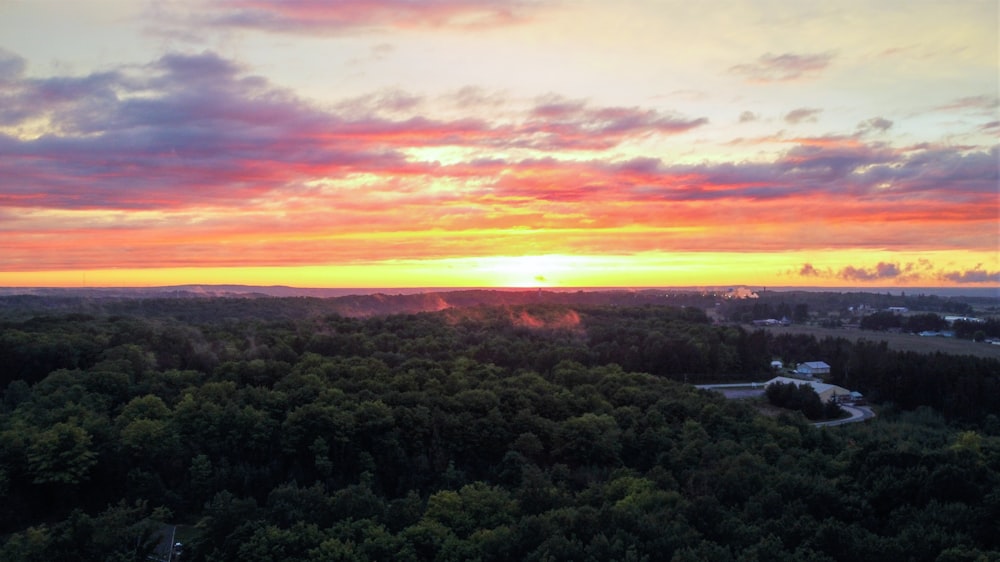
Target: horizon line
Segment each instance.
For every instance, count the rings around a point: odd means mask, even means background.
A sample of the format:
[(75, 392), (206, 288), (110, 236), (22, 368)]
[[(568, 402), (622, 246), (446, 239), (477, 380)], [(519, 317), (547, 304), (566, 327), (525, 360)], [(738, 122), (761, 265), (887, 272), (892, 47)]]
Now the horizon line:
[(895, 293), (904, 295), (909, 292), (931, 291), (953, 295), (970, 294), (981, 296), (989, 292), (994, 292), (993, 296), (1000, 298), (1000, 286), (892, 286), (760, 285), (740, 284), (706, 285), (564, 286), (394, 286), (377, 287), (337, 286), (300, 286), (280, 284), (258, 285), (231, 283), (216, 284), (208, 283), (189, 283), (173, 285), (126, 286), (0, 286), (0, 295), (9, 296), (15, 291), (51, 291), (55, 292), (76, 291), (174, 291), (196, 289), (234, 290), (242, 288), (244, 293), (254, 289), (284, 290), (308, 292), (317, 291), (329, 291), (344, 292), (342, 296), (354, 294), (390, 294), (386, 292), (422, 293), (476, 290), (509, 291), (513, 292), (524, 291), (571, 292), (630, 291), (670, 290), (690, 292), (707, 291), (730, 291), (741, 289), (757, 292), (771, 291), (782, 292), (802, 291), (811, 292), (840, 292)]

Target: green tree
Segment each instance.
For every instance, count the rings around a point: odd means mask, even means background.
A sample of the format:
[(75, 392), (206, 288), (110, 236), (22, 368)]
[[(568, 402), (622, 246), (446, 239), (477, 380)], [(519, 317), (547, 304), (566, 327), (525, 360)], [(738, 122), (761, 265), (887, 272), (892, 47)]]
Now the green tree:
[(209, 457), (203, 454), (199, 454), (192, 458), (188, 472), (189, 476), (191, 493), (197, 504), (204, 503), (199, 499), (209, 497), (215, 488), (216, 482), (215, 470)]
[(83, 428), (67, 423), (57, 423), (49, 429), (34, 435), (27, 450), (27, 459), (28, 467), (32, 474), (32, 481), (38, 484), (54, 483), (63, 484), (76, 484), (86, 479), (88, 474), (97, 461), (97, 454), (91, 450), (92, 438)]
[(46, 526), (35, 526), (6, 537), (0, 548), (0, 562), (48, 562), (52, 559), (49, 550), (51, 542), (51, 534)]
[(142, 418), (134, 420), (122, 429), (120, 438), (121, 444), (137, 458), (147, 462), (157, 462), (181, 455), (180, 440), (175, 429), (169, 421)]
[(620, 430), (613, 416), (605, 414), (588, 413), (568, 419), (560, 424), (556, 438), (555, 454), (559, 457), (581, 465), (615, 465), (621, 448)]
[(115, 422), (120, 428), (124, 427), (133, 421), (140, 419), (161, 420), (171, 417), (171, 410), (158, 395), (147, 394), (132, 399), (123, 407), (121, 413), (116, 417)]

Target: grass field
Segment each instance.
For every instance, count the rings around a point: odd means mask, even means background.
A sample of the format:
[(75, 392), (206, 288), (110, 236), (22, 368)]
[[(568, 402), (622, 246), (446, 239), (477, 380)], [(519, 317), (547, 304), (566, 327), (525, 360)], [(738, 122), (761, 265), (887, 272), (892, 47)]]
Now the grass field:
[(816, 326), (797, 325), (785, 327), (771, 327), (763, 328), (776, 334), (785, 333), (799, 333), (812, 335), (819, 339), (825, 337), (840, 337), (853, 341), (860, 339), (872, 341), (886, 341), (890, 349), (923, 353), (930, 353), (939, 352), (957, 355), (970, 355), (974, 356), (1000, 359), (1000, 345), (994, 345), (955, 338), (935, 337), (927, 337), (910, 334), (904, 334), (872, 331), (853, 328), (824, 328)]

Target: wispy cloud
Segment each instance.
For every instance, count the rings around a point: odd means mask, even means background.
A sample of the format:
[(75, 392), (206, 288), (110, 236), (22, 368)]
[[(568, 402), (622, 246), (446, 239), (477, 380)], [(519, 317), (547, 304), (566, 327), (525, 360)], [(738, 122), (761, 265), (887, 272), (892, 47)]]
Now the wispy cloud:
[(818, 116), (822, 111), (822, 109), (810, 108), (797, 108), (787, 113), (784, 117), (785, 121), (791, 124), (798, 124), (804, 122), (815, 122), (818, 120)]
[(750, 81), (767, 82), (789, 81), (813, 77), (830, 65), (834, 58), (832, 53), (797, 54), (793, 53), (787, 53), (776, 55), (768, 53), (759, 57), (755, 62), (736, 65), (730, 68), (730, 72), (743, 76)]
[(690, 118), (675, 114), (664, 114), (657, 111), (632, 107), (590, 107), (584, 101), (568, 100), (558, 97), (550, 97), (539, 102), (531, 111), (531, 118), (516, 131), (519, 140), (515, 143), (554, 148), (607, 148), (619, 143), (621, 138), (626, 135), (667, 134), (676, 134), (685, 132), (709, 123), (706, 118)]
[(979, 95), (977, 96), (969, 96), (956, 99), (948, 103), (937, 106), (933, 109), (947, 111), (964, 110), (982, 113), (995, 114), (1000, 106), (1000, 97), (993, 95)]
[(415, 27), (473, 29), (512, 25), (522, 22), (539, 3), (520, 0), (422, 0), (418, 2), (406, 0), (224, 0), (201, 4), (203, 21), (213, 26), (252, 29), (281, 33), (334, 34), (357, 31)]
[(867, 134), (879, 132), (887, 132), (893, 125), (893, 121), (880, 117), (874, 117), (861, 122), (857, 126), (857, 130), (859, 134)]

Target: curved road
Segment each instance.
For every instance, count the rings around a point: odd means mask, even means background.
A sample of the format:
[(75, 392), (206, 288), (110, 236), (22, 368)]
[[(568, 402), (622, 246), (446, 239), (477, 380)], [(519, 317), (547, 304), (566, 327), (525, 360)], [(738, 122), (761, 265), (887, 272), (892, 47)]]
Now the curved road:
[(874, 412), (868, 406), (854, 406), (842, 405), (840, 407), (852, 415), (850, 417), (836, 420), (813, 423), (815, 427), (834, 426), (864, 421), (875, 417)]

